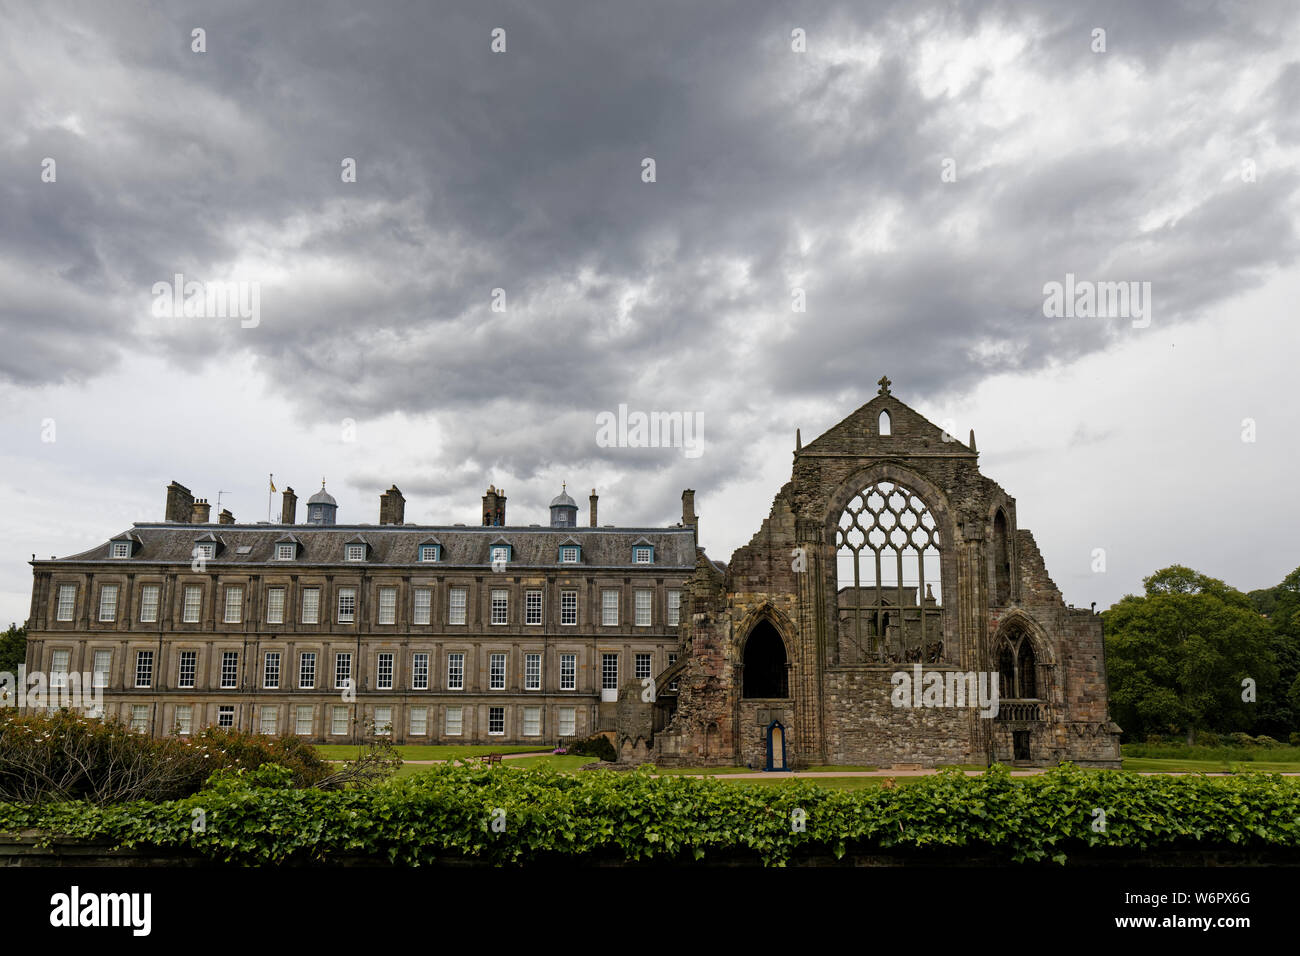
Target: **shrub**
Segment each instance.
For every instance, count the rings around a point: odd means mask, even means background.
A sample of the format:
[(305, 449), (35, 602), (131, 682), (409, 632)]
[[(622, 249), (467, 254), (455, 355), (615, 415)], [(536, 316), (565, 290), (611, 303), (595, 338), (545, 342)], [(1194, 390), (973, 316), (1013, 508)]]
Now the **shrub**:
[(1195, 736), (1195, 742), (1196, 746), (1216, 747), (1220, 746), (1221, 740), (1220, 735), (1211, 731), (1198, 731)]
[(51, 715), (18, 713), (8, 708), (0, 710), (0, 800), (28, 803), (51, 801), (84, 800), (100, 805), (127, 801), (178, 799), (198, 792), (213, 773), (226, 768), (256, 769), (272, 762), (287, 769), (292, 787), (312, 787), (331, 777), (334, 768), (298, 737), (273, 738), (230, 729), (206, 728), (190, 739), (175, 737), (157, 739), (133, 731), (118, 718), (90, 718), (65, 708)]
[(1260, 735), (1255, 737), (1253, 741), (1255, 745), (1270, 748), (1274, 748), (1282, 746), (1281, 742), (1272, 737), (1265, 735)]
[(1234, 732), (1228, 736), (1235, 745), (1244, 747), (1248, 747), (1254, 744), (1254, 738), (1249, 734), (1242, 732)]
[(576, 741), (567, 747), (569, 754), (591, 756), (607, 762), (614, 762), (618, 759), (612, 743), (602, 734), (597, 734), (582, 740)]
[(1289, 736), (1289, 741), (1292, 746), (1300, 747), (1300, 732), (1292, 732)]
[(1148, 734), (1144, 742), (1149, 745), (1158, 745), (1164, 742), (1163, 736), (1159, 734)]
[[(939, 862), (946, 854), (988, 854), (1001, 861), (1066, 861), (1068, 856), (1131, 850), (1148, 855), (1173, 850), (1250, 852), (1300, 849), (1300, 785), (1278, 775), (1248, 774), (1230, 778), (1145, 776), (1124, 772), (1086, 772), (1067, 766), (1015, 781), (1003, 766), (971, 778), (958, 770), (946, 771), (902, 787), (839, 791), (800, 781), (764, 788), (687, 776), (652, 777), (647, 771), (562, 774), (549, 770), (446, 764), (380, 786), (337, 792), (283, 790), (287, 772), (270, 766), (220, 775), (204, 794), (169, 803), (140, 803), (104, 808), (82, 804), (23, 806), (0, 804), (0, 833), (32, 828), (77, 839), (106, 839), (121, 847), (173, 848), (209, 861), (248, 864), (366, 859), (407, 866), (470, 859), (493, 865), (534, 862), (739, 861), (781, 865), (793, 859), (886, 851)], [(1093, 831), (1091, 807), (1112, 808), (1105, 833)], [(191, 827), (195, 807), (204, 809), (208, 826), (197, 832)], [(499, 810), (509, 823), (503, 831), (491, 826)], [(807, 826), (791, 826), (796, 811)]]

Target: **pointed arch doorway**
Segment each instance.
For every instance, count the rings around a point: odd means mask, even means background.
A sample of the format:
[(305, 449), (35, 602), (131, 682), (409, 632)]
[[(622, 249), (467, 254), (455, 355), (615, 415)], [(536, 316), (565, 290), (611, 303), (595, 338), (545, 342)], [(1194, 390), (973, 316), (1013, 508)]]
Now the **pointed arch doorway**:
[(784, 725), (779, 721), (773, 720), (768, 726), (766, 732), (766, 771), (788, 771), (788, 765), (786, 753), (786, 737)]

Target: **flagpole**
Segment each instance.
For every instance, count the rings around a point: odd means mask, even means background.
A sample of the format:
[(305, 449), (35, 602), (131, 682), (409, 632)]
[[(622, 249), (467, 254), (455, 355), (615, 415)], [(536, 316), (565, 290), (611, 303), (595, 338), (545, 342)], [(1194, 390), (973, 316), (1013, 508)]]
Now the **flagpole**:
[(272, 514), (272, 500), (274, 484), (273, 483), (273, 473), (269, 473), (268, 503), (268, 524), (271, 520)]

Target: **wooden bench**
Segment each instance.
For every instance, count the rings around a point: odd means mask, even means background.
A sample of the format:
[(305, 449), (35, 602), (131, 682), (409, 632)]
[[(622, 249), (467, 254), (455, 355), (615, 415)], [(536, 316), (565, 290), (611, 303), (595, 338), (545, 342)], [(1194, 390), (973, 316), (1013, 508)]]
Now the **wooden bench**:
[(490, 753), (488, 754), (481, 755), (481, 761), (490, 765), (500, 763), (503, 755), (499, 753)]

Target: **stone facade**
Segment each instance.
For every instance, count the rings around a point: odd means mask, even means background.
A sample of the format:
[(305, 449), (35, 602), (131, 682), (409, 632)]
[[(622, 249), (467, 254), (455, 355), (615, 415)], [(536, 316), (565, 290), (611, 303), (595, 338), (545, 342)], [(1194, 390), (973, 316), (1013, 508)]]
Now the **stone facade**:
[[(624, 759), (676, 764), (768, 766), (774, 752), (794, 766), (1009, 763), (1047, 765), (1067, 760), (1086, 766), (1119, 767), (1119, 728), (1109, 720), (1101, 622), (1093, 612), (1069, 608), (1049, 576), (1031, 533), (1017, 527), (1015, 499), (979, 471), (974, 435), (963, 445), (893, 396), (884, 378), (878, 396), (808, 445), (795, 448), (792, 474), (756, 535), (723, 567), (700, 551), (684, 602), (681, 651), (677, 663), (656, 678), (660, 691), (652, 713), (629, 714), (619, 725), (620, 741), (653, 739), (652, 746), (631, 746)], [(971, 699), (921, 697), (919, 688), (968, 686)], [(997, 708), (972, 706), (980, 680), (999, 693)], [(901, 674), (918, 684), (917, 696), (896, 699)]]

